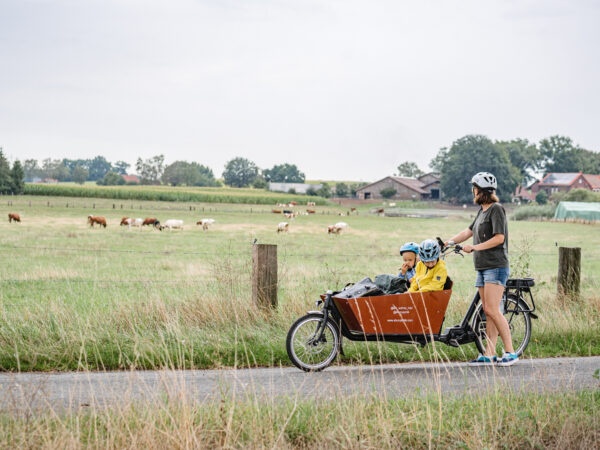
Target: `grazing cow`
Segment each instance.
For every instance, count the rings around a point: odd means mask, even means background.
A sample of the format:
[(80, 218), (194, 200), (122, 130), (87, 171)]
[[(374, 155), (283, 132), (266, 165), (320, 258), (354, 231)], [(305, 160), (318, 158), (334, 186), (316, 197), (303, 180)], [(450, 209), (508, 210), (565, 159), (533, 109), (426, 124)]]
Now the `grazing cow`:
[(183, 220), (173, 219), (169, 219), (163, 223), (165, 224), (160, 226), (160, 230), (162, 230), (165, 228), (169, 228), (170, 232), (174, 229), (183, 229)]
[(197, 225), (201, 225), (203, 230), (208, 230), (210, 224), (211, 225), (216, 221), (213, 219), (209, 218), (207, 219), (202, 219), (195, 224)]
[(130, 230), (132, 226), (141, 228), (144, 219), (138, 218), (135, 219), (127, 217), (123, 217), (120, 222), (120, 226), (127, 226)]
[(289, 227), (289, 223), (287, 222), (280, 222), (278, 225), (277, 229), (277, 233), (284, 232), (288, 232)]
[(308, 203), (307, 201), (307, 205), (308, 207), (312, 207), (316, 206), (316, 202), (313, 202), (309, 201)]
[(148, 217), (144, 219), (142, 223), (142, 226), (147, 226), (145, 225), (152, 226), (156, 226), (157, 222), (158, 223), (160, 222), (155, 218), (148, 218)]
[(328, 234), (340, 234), (338, 233), (342, 230), (333, 225), (329, 225), (328, 228)]
[(312, 209), (308, 209), (306, 210), (307, 214), (315, 214), (316, 212), (316, 211)]
[(339, 222), (334, 225), (332, 225), (328, 226), (328, 234), (339, 234), (341, 233), (343, 229), (347, 228), (347, 223), (343, 222)]
[(282, 210), (278, 209), (272, 209), (272, 213), (279, 214), (283, 213), (282, 212)]
[(156, 229), (160, 229), (160, 221), (157, 219), (153, 217), (148, 217), (144, 219), (142, 223), (142, 227), (147, 225), (150, 226), (154, 227)]
[(96, 224), (105, 228), (106, 228), (107, 224), (105, 217), (101, 216), (97, 216), (89, 215), (88, 218), (88, 224), (92, 227)]
[(8, 213), (9, 223), (14, 222), (19, 222), (20, 224), (21, 220), (20, 215), (17, 213)]

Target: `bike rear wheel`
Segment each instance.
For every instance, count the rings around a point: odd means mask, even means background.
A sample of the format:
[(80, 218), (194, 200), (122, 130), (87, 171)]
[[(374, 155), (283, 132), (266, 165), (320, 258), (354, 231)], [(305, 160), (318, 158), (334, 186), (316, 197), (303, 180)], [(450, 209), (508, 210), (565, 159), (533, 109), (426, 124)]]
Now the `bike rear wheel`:
[[(529, 308), (524, 300), (513, 294), (509, 294), (507, 298), (503, 298), (504, 310), (504, 316), (508, 322), (511, 333), (512, 341), (515, 352), (520, 356), (527, 347), (531, 337), (531, 317), (529, 313)], [(473, 329), (478, 337), (476, 344), (479, 351), (483, 354), (485, 351), (487, 343), (486, 328), (486, 318), (483, 309), (483, 305), (480, 303), (475, 311), (473, 323)], [(497, 340), (501, 343), (501, 338)]]
[(305, 371), (321, 371), (330, 365), (335, 359), (339, 351), (340, 335), (337, 325), (331, 320), (326, 321), (322, 335), (318, 337), (320, 326), (323, 320), (323, 315), (318, 313), (309, 313), (296, 321), (291, 327), (288, 333), (286, 341), (286, 349), (289, 357), (295, 366)]

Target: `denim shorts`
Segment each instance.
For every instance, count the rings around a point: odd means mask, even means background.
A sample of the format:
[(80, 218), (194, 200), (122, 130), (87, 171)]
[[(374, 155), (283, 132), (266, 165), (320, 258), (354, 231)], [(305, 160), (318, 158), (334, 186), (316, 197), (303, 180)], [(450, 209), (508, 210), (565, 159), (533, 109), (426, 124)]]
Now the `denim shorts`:
[(503, 268), (499, 268), (482, 270), (478, 270), (475, 285), (475, 287), (483, 287), (485, 283), (493, 284), (497, 284), (502, 286), (506, 286), (506, 283), (510, 273), (510, 269), (507, 267)]

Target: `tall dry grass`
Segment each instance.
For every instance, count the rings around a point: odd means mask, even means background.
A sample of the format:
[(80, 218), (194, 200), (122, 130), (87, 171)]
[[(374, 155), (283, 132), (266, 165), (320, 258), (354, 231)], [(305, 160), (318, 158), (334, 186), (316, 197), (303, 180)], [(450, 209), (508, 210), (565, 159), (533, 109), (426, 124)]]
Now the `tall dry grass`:
[(18, 404), (13, 410), (0, 412), (0, 448), (117, 448), (180, 449), (203, 448), (286, 448), (318, 449), (351, 448), (414, 449), (447, 448), (454, 449), (597, 448), (600, 443), (600, 396), (597, 391), (561, 394), (534, 394), (498, 392), (487, 395), (454, 396), (437, 394), (412, 396), (402, 399), (387, 399), (385, 392), (366, 395), (338, 396), (332, 399), (311, 401), (297, 396), (281, 398), (263, 398), (241, 397), (225, 392), (220, 400), (201, 402), (187, 397), (172, 389), (167, 397), (149, 402), (123, 401), (111, 406), (88, 405), (78, 409), (56, 410), (33, 410)]

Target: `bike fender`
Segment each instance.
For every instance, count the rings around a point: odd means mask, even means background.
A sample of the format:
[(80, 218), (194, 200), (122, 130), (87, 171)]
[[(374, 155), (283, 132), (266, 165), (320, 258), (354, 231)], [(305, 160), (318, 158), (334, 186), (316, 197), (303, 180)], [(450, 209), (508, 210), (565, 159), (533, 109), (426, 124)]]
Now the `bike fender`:
[(324, 315), (322, 311), (318, 310), (311, 310), (306, 313), (308, 314), (319, 314), (323, 316)]

